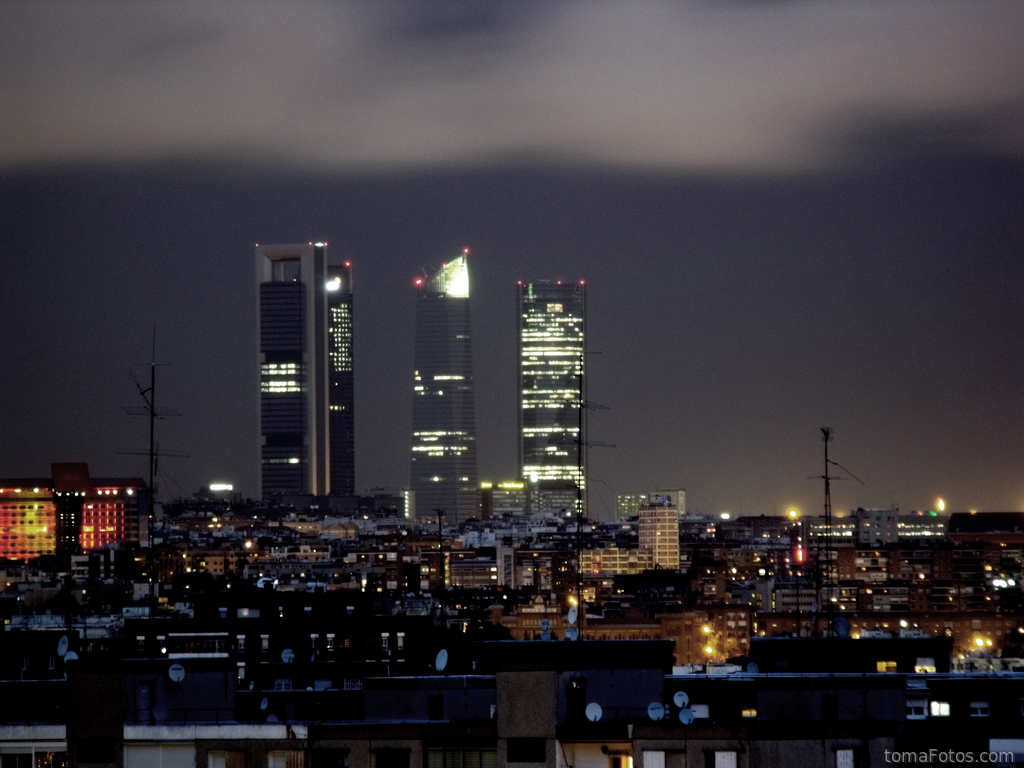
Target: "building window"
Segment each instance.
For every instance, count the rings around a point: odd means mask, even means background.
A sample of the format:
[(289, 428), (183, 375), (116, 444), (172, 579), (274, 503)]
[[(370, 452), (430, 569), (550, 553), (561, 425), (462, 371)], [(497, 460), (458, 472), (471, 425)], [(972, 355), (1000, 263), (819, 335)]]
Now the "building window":
[(305, 752), (297, 750), (273, 751), (268, 752), (267, 765), (268, 768), (304, 768), (305, 759)]
[(396, 638), (396, 650), (400, 651), (404, 650), (405, 640), (405, 632), (398, 632)]
[(744, 708), (741, 713), (742, 718), (757, 718), (757, 708)]
[(245, 753), (242, 751), (209, 751), (207, 763), (208, 768), (245, 768)]
[(705, 704), (693, 704), (690, 708), (694, 715), (694, 719), (705, 718), (710, 718), (709, 705)]
[(632, 756), (627, 754), (609, 754), (609, 768), (633, 768), (633, 763)]
[(737, 753), (734, 751), (714, 751), (714, 768), (737, 768)]
[(496, 749), (464, 747), (447, 747), (445, 748), (430, 748), (425, 750), (425, 768), (497, 768)]
[(335, 646), (335, 635), (332, 633), (328, 633), (326, 636), (327, 645), (326, 648), (329, 651), (333, 651)]
[(905, 711), (907, 719), (925, 719), (927, 716), (927, 701), (923, 699), (907, 699)]
[(315, 749), (310, 751), (310, 768), (348, 768), (349, 764), (348, 759), (348, 750), (340, 749)]
[(374, 752), (374, 768), (409, 768), (409, 749), (379, 749)]
[(265, 653), (269, 651), (269, 635), (263, 634), (261, 637), (261, 651)]
[(948, 702), (932, 701), (930, 705), (930, 712), (932, 717), (946, 717), (950, 716), (950, 705)]
[(897, 665), (895, 661), (876, 661), (876, 670), (880, 673), (895, 673), (897, 670)]
[(244, 653), (245, 649), (245, 635), (236, 635), (236, 644), (237, 652)]
[(506, 744), (506, 762), (545, 763), (547, 759), (546, 752), (546, 738), (508, 738)]
[(389, 633), (383, 632), (381, 634), (381, 647), (382, 651), (389, 651)]
[(836, 768), (855, 768), (855, 754), (853, 749), (838, 749), (836, 752)]
[(643, 753), (643, 768), (665, 768), (665, 751), (653, 751), (645, 750)]
[(970, 708), (969, 713), (971, 717), (986, 717), (990, 716), (990, 709), (988, 701), (972, 701), (970, 704)]

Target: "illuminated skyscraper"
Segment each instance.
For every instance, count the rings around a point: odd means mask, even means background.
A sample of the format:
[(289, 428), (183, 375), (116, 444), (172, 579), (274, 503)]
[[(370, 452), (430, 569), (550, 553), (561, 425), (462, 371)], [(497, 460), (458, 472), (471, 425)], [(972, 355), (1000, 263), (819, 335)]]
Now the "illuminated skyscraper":
[(329, 389), (330, 471), (330, 494), (353, 497), (355, 492), (353, 337), (353, 302), (351, 261), (340, 265), (327, 267)]
[(543, 281), (518, 284), (518, 344), (520, 408), (519, 413), (519, 466), (522, 477), (528, 481), (569, 480), (576, 484), (581, 495), (586, 491), (586, 456), (584, 407), (585, 401), (585, 283)]
[(476, 515), (478, 495), (469, 303), (469, 278), (465, 252), (432, 274), (416, 279), (417, 296), (411, 487), (415, 493), (417, 517), (431, 517), (441, 508), (453, 524)]
[(339, 483), (337, 493), (353, 494), (354, 450), (352, 423), (352, 302), (350, 265), (329, 266), (326, 261), (326, 243), (301, 245), (269, 245), (256, 247), (257, 277), (260, 303), (261, 479), (263, 496), (313, 494), (322, 496), (331, 492), (333, 483)]

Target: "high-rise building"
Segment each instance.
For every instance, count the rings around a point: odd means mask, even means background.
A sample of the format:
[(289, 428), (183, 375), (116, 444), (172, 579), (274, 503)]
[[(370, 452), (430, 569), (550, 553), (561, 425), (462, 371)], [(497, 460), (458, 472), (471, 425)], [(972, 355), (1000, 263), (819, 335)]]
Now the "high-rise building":
[(431, 274), (416, 278), (416, 330), (411, 473), (411, 488), (415, 495), (417, 517), (433, 517), (438, 509), (443, 510), (448, 522), (457, 523), (476, 515), (478, 498), (475, 425), (469, 305), (469, 275), (465, 252)]
[(325, 243), (256, 246), (256, 261), (260, 308), (260, 373), (261, 479), (263, 496), (325, 494), (332, 492), (332, 482), (340, 483), (335, 492), (350, 496), (354, 489), (354, 460), (352, 364), (352, 301), (350, 265), (328, 266)]
[(355, 496), (355, 454), (353, 348), (353, 298), (351, 261), (339, 265), (327, 267), (329, 392), (330, 466), (330, 494), (349, 497)]
[(518, 284), (519, 434), (519, 468), (523, 479), (533, 482), (561, 480), (576, 483), (581, 498), (586, 489), (585, 382), (585, 283), (544, 281)]

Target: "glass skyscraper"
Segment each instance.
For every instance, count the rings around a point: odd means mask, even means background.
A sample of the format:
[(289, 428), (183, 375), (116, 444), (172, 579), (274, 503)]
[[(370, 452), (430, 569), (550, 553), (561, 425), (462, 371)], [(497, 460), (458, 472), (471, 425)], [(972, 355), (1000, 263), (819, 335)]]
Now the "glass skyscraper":
[(330, 494), (350, 497), (355, 495), (355, 462), (353, 344), (353, 298), (351, 261), (327, 267), (327, 281), (329, 389), (330, 471)]
[(256, 261), (260, 308), (260, 435), (262, 495), (327, 495), (337, 481), (335, 492), (350, 496), (354, 490), (354, 439), (352, 427), (352, 302), (350, 265), (328, 266), (325, 243), (256, 246)]
[(416, 279), (416, 324), (411, 481), (418, 518), (432, 517), (437, 509), (443, 510), (449, 522), (460, 522), (476, 515), (478, 490), (469, 301), (469, 279), (466, 251), (433, 273)]
[(585, 403), (585, 286), (583, 282), (542, 281), (518, 284), (519, 441), (519, 467), (522, 478), (532, 483), (558, 480), (575, 482), (581, 495), (585, 493), (586, 482)]

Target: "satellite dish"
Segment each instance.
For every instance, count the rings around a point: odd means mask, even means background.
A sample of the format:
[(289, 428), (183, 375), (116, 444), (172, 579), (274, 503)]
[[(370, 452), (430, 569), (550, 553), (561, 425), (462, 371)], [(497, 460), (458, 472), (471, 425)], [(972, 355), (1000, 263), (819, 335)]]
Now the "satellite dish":
[(751, 674), (759, 674), (759, 666), (755, 663), (752, 662), (747, 665), (746, 671)]
[(260, 709), (264, 711), (268, 708), (269, 704), (268, 700), (267, 698), (263, 698), (260, 703)]
[(665, 718), (665, 706), (660, 702), (653, 702), (648, 706), (647, 711), (648, 717), (653, 721), (659, 721)]
[(676, 707), (682, 708), (686, 708), (689, 703), (689, 699), (688, 694), (683, 691), (677, 691), (673, 697), (673, 702)]
[(175, 663), (169, 667), (167, 674), (170, 680), (175, 683), (180, 683), (184, 678), (186, 673), (184, 668), (181, 664)]
[(814, 614), (818, 613), (819, 609), (819, 605), (816, 601), (812, 602), (810, 608), (810, 612)]
[(275, 581), (274, 579), (267, 577), (263, 577), (258, 580), (256, 584), (257, 588), (262, 589), (270, 589), (272, 590), (276, 588)]
[(579, 610), (577, 606), (573, 606), (569, 608), (567, 616), (567, 622), (571, 625), (575, 625), (577, 621), (578, 617)]
[(66, 635), (62, 635), (58, 641), (57, 646), (57, 655), (60, 657), (64, 657), (68, 651), (69, 645), (69, 640)]
[(165, 706), (158, 704), (153, 709), (153, 717), (155, 721), (161, 722), (167, 719), (167, 710)]
[(287, 648), (281, 652), (281, 660), (285, 663), (293, 663), (295, 658), (294, 650)]
[(834, 628), (839, 637), (844, 638), (849, 638), (851, 627), (849, 619), (844, 616), (839, 616), (833, 621)]
[(694, 712), (690, 709), (686, 708), (682, 708), (679, 713), (679, 720), (682, 724), (687, 725), (692, 724), (695, 718)]
[(551, 626), (551, 621), (545, 618), (541, 620), (540, 626), (543, 631), (548, 631)]
[(269, 723), (275, 723), (279, 722), (277, 716), (273, 714), (271, 714), (267, 716), (266, 721)]
[(545, 631), (541, 633), (540, 639), (543, 641), (550, 641), (551, 639), (551, 633), (547, 631)]
[(446, 649), (440, 649), (437, 653), (434, 664), (436, 671), (441, 672), (446, 668), (448, 661), (448, 653)]
[(77, 653), (73, 651), (67, 651), (64, 657), (64, 661), (67, 662), (73, 661), (77, 661), (79, 657)]
[(600, 720), (603, 714), (602, 706), (596, 702), (592, 702), (587, 705), (585, 712), (587, 719), (592, 722), (596, 722)]
[(565, 631), (565, 635), (568, 640), (573, 641), (578, 640), (580, 632), (578, 628), (574, 626), (569, 626)]

